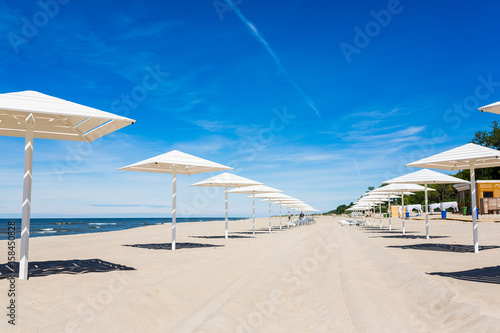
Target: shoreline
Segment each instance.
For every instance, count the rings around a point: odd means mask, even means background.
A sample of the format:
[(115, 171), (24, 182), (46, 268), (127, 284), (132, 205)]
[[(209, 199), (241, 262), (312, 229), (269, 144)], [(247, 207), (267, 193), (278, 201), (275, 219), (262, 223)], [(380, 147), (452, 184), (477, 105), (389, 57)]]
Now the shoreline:
[[(89, 234), (122, 230), (151, 225), (156, 225), (171, 224), (171, 218), (32, 218), (30, 228), (30, 238), (57, 236), (64, 236), (78, 234)], [(209, 222), (224, 221), (225, 218), (211, 217), (204, 218), (192, 217), (186, 218), (177, 218), (177, 223), (187, 223), (200, 222), (204, 223)], [(0, 219), (6, 226), (9, 221), (15, 221), (17, 230), (21, 230), (21, 218), (17, 219)], [(7, 230), (0, 232), (0, 239), (7, 239)], [(244, 218), (235, 217), (229, 218), (229, 222), (248, 219)], [(16, 232), (16, 239), (20, 238), (19, 232)]]

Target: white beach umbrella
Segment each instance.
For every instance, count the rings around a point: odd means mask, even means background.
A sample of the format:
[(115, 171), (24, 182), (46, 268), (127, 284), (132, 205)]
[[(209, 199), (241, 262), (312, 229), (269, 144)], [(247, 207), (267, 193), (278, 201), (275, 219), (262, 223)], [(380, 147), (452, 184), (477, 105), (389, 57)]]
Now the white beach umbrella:
[(302, 203), (304, 202), (300, 200), (293, 197), (288, 197), (290, 198), (284, 198), (281, 200), (279, 201), (281, 202), (285, 205), (287, 206), (287, 212), (291, 205), (293, 204), (297, 204)]
[(269, 206), (269, 231), (271, 231), (271, 204), (274, 204), (272, 203), (279, 205), (280, 209), (280, 230), (281, 228), (281, 205), (278, 201), (274, 201), (269, 198), (265, 198), (261, 200), (264, 202), (268, 202)]
[(351, 211), (356, 210), (366, 210), (370, 209), (373, 205), (368, 205), (358, 204), (360, 205), (355, 205), (345, 210)]
[[(359, 202), (359, 201), (352, 207), (356, 207), (357, 211), (358, 210), (368, 211), (367, 210), (371, 211), (372, 207), (376, 206), (375, 205), (375, 203), (371, 202)], [(364, 214), (364, 221), (366, 221), (366, 214)]]
[(135, 120), (130, 119), (33, 91), (25, 91), (21, 92), (0, 94), (0, 136), (25, 137), (25, 149), (24, 170), (21, 239), (19, 278), (24, 280), (28, 278), (29, 233), (30, 225), (32, 176), (33, 144), (35, 138), (91, 142), (96, 139), (134, 123)]
[(191, 155), (175, 150), (123, 167), (117, 170), (162, 173), (173, 174), (172, 214), (172, 250), (175, 250), (176, 244), (175, 235), (176, 237), (176, 196), (177, 174), (187, 175), (226, 170), (232, 170), (232, 168), (207, 160)]
[(294, 197), (289, 196), (289, 198), (284, 198), (283, 201), (287, 201), (291, 202), (293, 201), (302, 203), (304, 201), (301, 201), (301, 200)]
[(263, 198), (267, 201), (269, 201), (269, 231), (271, 231), (271, 203), (272, 201), (276, 201), (280, 206), (280, 229), (282, 229), (281, 204), (282, 200), (284, 200), (288, 199), (289, 200), (293, 198), (289, 196), (282, 193), (261, 193), (254, 196), (257, 198)]
[(386, 197), (383, 195), (377, 195), (366, 193), (365, 192), (365, 196), (359, 199), (358, 202), (359, 203), (371, 203), (374, 205), (371, 207), (373, 210), (373, 226), (375, 226), (375, 216), (376, 210), (375, 212), (376, 207), (379, 202), (379, 200), (384, 200)]
[(360, 208), (370, 207), (374, 204), (370, 202), (357, 202), (351, 207), (349, 208), (358, 208), (362, 207)]
[(295, 203), (297, 204), (293, 204), (293, 206), (296, 210), (297, 209), (298, 212), (302, 210), (307, 207), (304, 203)]
[(500, 114), (500, 102), (496, 102), (479, 108), (478, 109), (483, 112), (488, 112), (498, 114)]
[(419, 167), (425, 167), (437, 169), (454, 170), (463, 170), (470, 169), (471, 196), (473, 228), (473, 234), (474, 250), (477, 254), (479, 250), (478, 240), (477, 219), (476, 185), (475, 180), (475, 169), (500, 166), (500, 151), (471, 143), (425, 158), (408, 164), (406, 166)]
[(307, 204), (303, 203), (298, 203), (300, 204), (295, 204), (295, 209), (296, 207), (297, 211), (300, 219), (300, 212), (302, 212), (303, 213), (305, 209), (309, 208), (309, 206)]
[(256, 198), (272, 199), (271, 201), (277, 201), (294, 200), (298, 200), (296, 199), (283, 193), (260, 193), (255, 195)]
[[(291, 203), (296, 203), (301, 202), (301, 201), (290, 196), (280, 193), (272, 193), (273, 197), (268, 200), (272, 201), (276, 201), (280, 206), (280, 229), (282, 229), (282, 224), (281, 209), (282, 205), (286, 205), (287, 207), (287, 213), (288, 211), (290, 202)], [(256, 194), (256, 198), (259, 197), (259, 194)]]
[(287, 211), (289, 211), (291, 207), (292, 214), (292, 218), (294, 217), (296, 212), (295, 205), (303, 203), (303, 201), (293, 198), (292, 199), (283, 201), (287, 206)]
[(297, 202), (292, 201), (290, 202), (288, 202), (289, 208), (290, 206), (293, 212), (293, 216), (298, 215), (299, 215), (299, 208), (302, 203), (303, 205), (303, 202), (301, 201), (295, 201)]
[[(269, 201), (269, 232), (271, 232), (271, 205), (271, 201)], [(280, 223), (281, 221), (281, 205), (280, 207)], [(271, 195), (272, 193), (268, 194), (266, 195)], [(280, 228), (281, 230), (281, 226), (280, 224)]]
[(262, 183), (249, 179), (229, 173), (222, 173), (222, 174), (206, 179), (189, 186), (197, 186), (220, 187), (225, 187), (225, 238), (228, 239), (228, 187), (241, 187), (257, 185), (264, 185)]
[(371, 210), (372, 207), (376, 205), (375, 204), (373, 201), (360, 201), (358, 200), (355, 204), (356, 207), (367, 208), (369, 208), (366, 210)]
[(302, 212), (307, 209), (312, 208), (311, 206), (305, 203), (295, 203), (294, 206), (298, 211), (302, 211)]
[[(367, 205), (369, 204), (356, 203), (355, 205), (345, 210), (348, 211), (366, 211), (371, 209), (371, 206)], [(366, 215), (367, 214), (363, 213), (363, 221), (366, 221)]]
[(423, 184), (425, 193), (425, 206), (426, 228), (426, 238), (429, 239), (429, 231), (428, 208), (428, 193), (427, 189), (429, 184), (447, 184), (468, 183), (467, 181), (451, 176), (427, 169), (424, 169), (383, 182), (384, 183), (402, 183), (407, 184), (411, 183), (416, 184)]
[(313, 207), (307, 204), (303, 204), (301, 207), (303, 211), (309, 210), (314, 208)]
[(277, 193), (284, 192), (268, 186), (262, 185), (257, 185), (255, 186), (250, 186), (238, 188), (233, 189), (228, 192), (231, 193), (252, 194), (253, 202), (253, 234), (255, 234), (255, 196), (256, 194), (267, 193)]
[[(401, 197), (391, 194), (373, 194), (372, 190), (365, 198), (369, 200), (371, 200), (378, 204), (379, 208), (379, 227), (382, 228), (382, 219), (381, 204), (386, 201), (390, 202), (390, 199), (395, 198), (399, 198)], [(374, 226), (375, 224), (375, 217), (374, 219)]]
[[(425, 187), (417, 184), (406, 184), (398, 183), (396, 184), (390, 184), (386, 186), (383, 186), (372, 191), (372, 193), (380, 193), (378, 194), (384, 193), (397, 194), (401, 195), (402, 199), (402, 233), (405, 234), (405, 225), (404, 202), (404, 195), (410, 195), (414, 194), (408, 191), (412, 191), (414, 192), (421, 191), (425, 191)], [(389, 213), (389, 220), (390, 230), (392, 230), (392, 221)], [(429, 188), (426, 190), (435, 191), (434, 189)], [(388, 204), (390, 205), (390, 200)], [(390, 206), (389, 210), (390, 212)]]
[[(372, 207), (370, 206), (366, 206), (362, 204), (356, 204), (351, 207), (345, 210), (348, 211), (363, 211), (367, 210)], [(365, 221), (365, 214), (363, 214), (363, 217)]]

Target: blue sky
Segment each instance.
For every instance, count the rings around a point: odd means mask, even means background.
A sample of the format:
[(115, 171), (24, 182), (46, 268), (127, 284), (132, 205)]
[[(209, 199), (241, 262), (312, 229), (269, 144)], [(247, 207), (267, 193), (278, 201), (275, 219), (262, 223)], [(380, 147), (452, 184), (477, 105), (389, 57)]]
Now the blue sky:
[[(499, 2), (491, 1), (432, 2), (419, 0), (383, 1), (263, 1), (233, 0), (231, 7), (224, 0), (194, 1), (40, 1), (0, 3), (0, 93), (30, 90), (36, 91), (136, 119), (137, 123), (90, 144), (35, 139), (32, 216), (170, 216), (171, 180), (170, 175), (117, 172), (117, 168), (175, 149), (235, 167), (234, 173), (273, 186), (324, 211), (357, 199), (369, 186), (379, 186), (382, 181), (411, 171), (404, 164), (468, 142), (476, 130), (485, 130), (497, 116), (478, 112), (477, 107), (500, 100), (500, 70), (498, 63)], [(24, 139), (0, 137), (0, 217), (18, 217), (21, 210)], [(211, 173), (178, 178), (178, 200), (181, 216), (223, 216), (223, 191), (192, 188), (188, 185), (216, 174)], [(230, 216), (250, 216), (252, 202), (243, 195), (230, 195)], [(257, 214), (267, 215), (267, 204), (258, 202)]]

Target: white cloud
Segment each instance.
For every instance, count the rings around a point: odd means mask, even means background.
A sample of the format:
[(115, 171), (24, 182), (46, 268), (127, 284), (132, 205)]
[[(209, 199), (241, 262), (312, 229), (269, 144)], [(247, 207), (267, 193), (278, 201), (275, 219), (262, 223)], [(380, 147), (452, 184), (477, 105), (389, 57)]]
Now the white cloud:
[(377, 111), (366, 111), (354, 113), (351, 113), (344, 116), (344, 118), (372, 118), (377, 120), (381, 120), (388, 117), (392, 117), (401, 115), (403, 109), (397, 108), (397, 107), (390, 110), (391, 111), (384, 112), (376, 110)]
[(415, 141), (421, 138), (415, 135), (424, 132), (427, 126), (410, 126), (408, 127), (397, 131), (389, 132), (388, 131), (393, 128), (373, 128), (369, 131), (361, 131), (357, 130), (353, 131), (349, 131), (344, 137), (344, 140), (354, 142), (378, 142), (387, 144), (398, 143), (408, 141)]
[(218, 132), (225, 128), (230, 128), (234, 126), (229, 126), (229, 124), (224, 122), (213, 120), (195, 120), (194, 123), (198, 126), (210, 132)]

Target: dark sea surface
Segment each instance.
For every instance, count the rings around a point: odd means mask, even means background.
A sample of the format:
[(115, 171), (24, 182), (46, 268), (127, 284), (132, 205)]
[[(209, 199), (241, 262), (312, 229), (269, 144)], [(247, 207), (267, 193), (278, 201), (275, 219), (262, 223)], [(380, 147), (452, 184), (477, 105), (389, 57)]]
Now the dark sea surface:
[[(30, 237), (36, 237), (79, 234), (103, 232), (121, 230), (151, 225), (171, 223), (171, 218), (32, 218), (30, 224)], [(21, 227), (21, 219), (0, 219), (0, 240), (4, 240), (8, 238), (8, 221), (16, 221), (16, 238), (19, 238)], [(197, 217), (195, 218), (177, 218), (175, 222), (180, 223), (218, 221), (223, 221), (225, 218), (212, 218)], [(243, 218), (229, 218), (230, 221), (238, 220)]]

